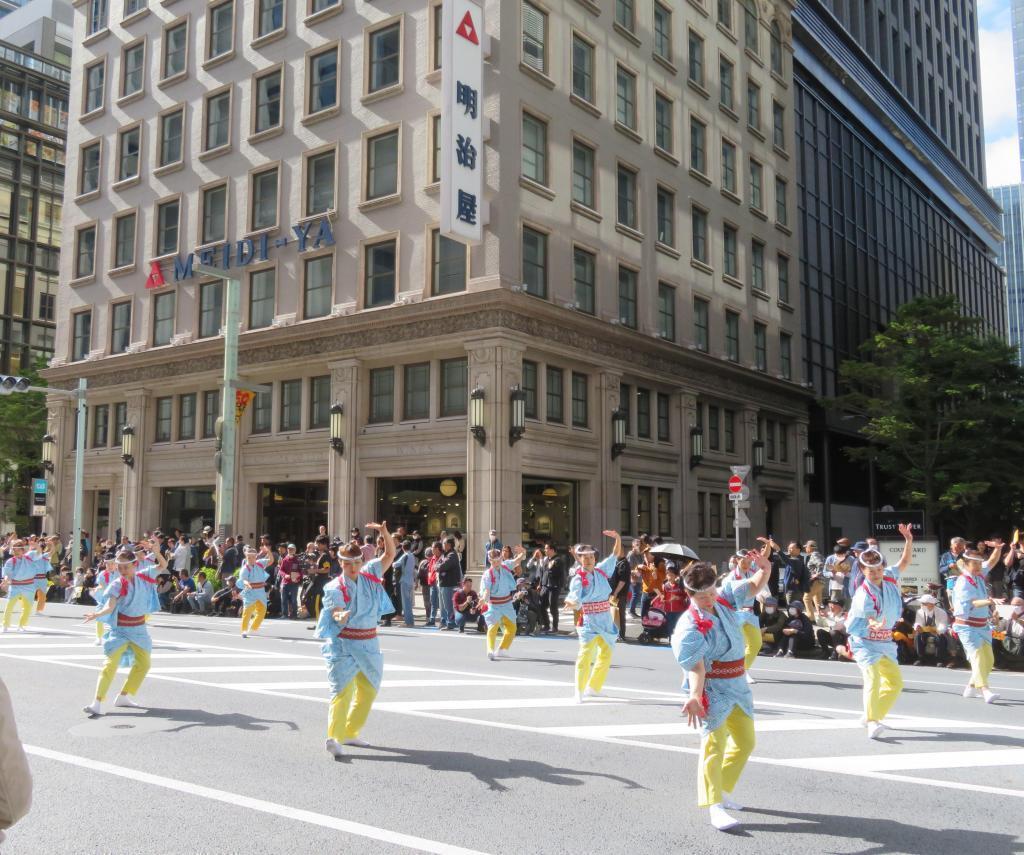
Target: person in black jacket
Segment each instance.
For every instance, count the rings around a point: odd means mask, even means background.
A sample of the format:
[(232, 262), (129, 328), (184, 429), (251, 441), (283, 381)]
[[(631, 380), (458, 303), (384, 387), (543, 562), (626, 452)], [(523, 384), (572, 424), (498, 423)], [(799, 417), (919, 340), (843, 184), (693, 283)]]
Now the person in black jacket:
[(558, 631), (558, 622), (561, 592), (566, 582), (566, 560), (564, 556), (559, 555), (555, 547), (551, 542), (545, 546), (541, 569), (540, 587), (542, 607), (541, 611), (546, 632), (549, 613), (550, 617), (550, 629), (553, 633)]
[(453, 600), (455, 590), (461, 584), (462, 570), (459, 555), (456, 550), (456, 541), (454, 537), (449, 536), (442, 543), (443, 556), (437, 567), (441, 604), (441, 623), (440, 630), (456, 630), (455, 616)]
[(794, 658), (797, 651), (806, 651), (814, 648), (815, 642), (814, 626), (804, 613), (804, 606), (802, 601), (798, 599), (793, 599), (788, 606), (788, 615), (781, 631), (782, 635), (776, 657)]

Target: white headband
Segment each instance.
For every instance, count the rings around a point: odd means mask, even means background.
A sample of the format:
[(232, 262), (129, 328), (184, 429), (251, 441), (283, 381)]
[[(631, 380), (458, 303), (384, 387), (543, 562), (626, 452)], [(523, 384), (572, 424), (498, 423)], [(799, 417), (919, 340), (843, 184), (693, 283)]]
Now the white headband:
[(698, 595), (703, 594), (710, 593), (716, 591), (716, 587), (714, 583), (711, 585), (703, 589), (696, 589), (692, 588), (684, 582), (684, 586), (689, 593)]

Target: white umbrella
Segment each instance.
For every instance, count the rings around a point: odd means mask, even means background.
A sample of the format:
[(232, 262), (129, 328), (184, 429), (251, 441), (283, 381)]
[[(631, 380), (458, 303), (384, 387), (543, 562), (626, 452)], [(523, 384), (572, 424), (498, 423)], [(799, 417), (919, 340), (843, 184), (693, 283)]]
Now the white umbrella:
[(699, 561), (699, 555), (687, 546), (673, 542), (671, 543), (665, 543), (652, 547), (650, 551), (653, 555), (667, 556), (683, 558)]

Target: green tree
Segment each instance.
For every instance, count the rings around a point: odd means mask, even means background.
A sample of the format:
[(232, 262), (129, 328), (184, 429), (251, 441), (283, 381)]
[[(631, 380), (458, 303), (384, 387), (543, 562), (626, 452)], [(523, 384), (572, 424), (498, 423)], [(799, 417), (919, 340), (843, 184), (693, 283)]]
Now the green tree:
[[(0, 508), (6, 509), (7, 521), (16, 525), (19, 531), (27, 528), (29, 520), (29, 501), (30, 479), (40, 474), (41, 440), (46, 431), (47, 411), (44, 392), (26, 392), (0, 396)], [(46, 385), (39, 376), (37, 368), (21, 375), (29, 378), (34, 386)]]
[(980, 318), (965, 316), (955, 296), (917, 298), (899, 308), (889, 325), (862, 345), (860, 360), (845, 361), (839, 368), (843, 394), (827, 404), (862, 416), (866, 423), (860, 430), (871, 446), (847, 451), (855, 460), (874, 455), (879, 468), (906, 504), (924, 509), (930, 532), (941, 536), (944, 531), (978, 536), (1020, 520), (1021, 502), (1012, 465), (1024, 456), (1024, 373), (1016, 363), (1015, 352), (1005, 342), (986, 333)]

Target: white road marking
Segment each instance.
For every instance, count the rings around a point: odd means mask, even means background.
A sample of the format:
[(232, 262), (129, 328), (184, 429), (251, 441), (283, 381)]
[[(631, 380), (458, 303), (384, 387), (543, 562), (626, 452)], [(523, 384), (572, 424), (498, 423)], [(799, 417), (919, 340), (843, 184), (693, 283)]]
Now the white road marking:
[[(525, 680), (512, 683), (507, 681), (483, 678), (474, 680), (466, 679), (449, 679), (429, 680), (425, 679), (397, 680), (383, 679), (381, 689), (432, 688), (461, 687), (470, 686), (474, 687), (499, 686), (510, 688), (515, 687), (542, 686), (549, 685), (544, 681), (535, 681)], [(244, 690), (259, 689), (280, 689), (284, 690), (303, 689), (327, 689), (326, 680), (322, 679), (314, 682), (233, 682), (226, 685)]]
[(581, 711), (616, 705), (622, 705), (627, 702), (610, 699), (593, 700), (579, 706), (573, 697), (548, 697), (544, 698), (499, 698), (444, 700), (388, 701), (375, 702), (373, 709), (397, 712), (419, 711), (476, 710), (546, 709), (550, 708), (571, 707)]
[(800, 768), (828, 771), (835, 767), (840, 767), (849, 772), (871, 772), (929, 770), (1024, 765), (1024, 748), (1018, 749), (999, 748), (994, 749), (955, 751), (919, 752), (907, 754), (882, 754), (828, 757), (802, 758), (796, 762)]
[[(850, 673), (840, 673), (808, 671), (770, 667), (755, 666), (751, 670), (755, 676), (774, 673), (847, 680), (854, 684), (862, 684), (862, 677), (856, 667), (851, 665), (854, 670)], [(906, 676), (910, 674), (919, 673), (919, 670), (908, 666), (904, 666), (900, 669), (903, 676), (905, 685), (917, 685), (940, 686), (961, 691), (969, 677), (969, 671), (946, 671), (951, 676), (957, 675), (958, 679), (948, 681), (924, 680)], [(1013, 685), (991, 685), (992, 691), (1013, 692), (1024, 692), (1024, 684)], [(993, 673), (997, 679), (1011, 682), (1023, 676), (1012, 672), (999, 671)]]
[(32, 745), (24, 745), (25, 750), (28, 754), (86, 769), (92, 772), (99, 772), (182, 793), (293, 820), (411, 849), (441, 855), (486, 855), (486, 853), (331, 816), (167, 777)]

